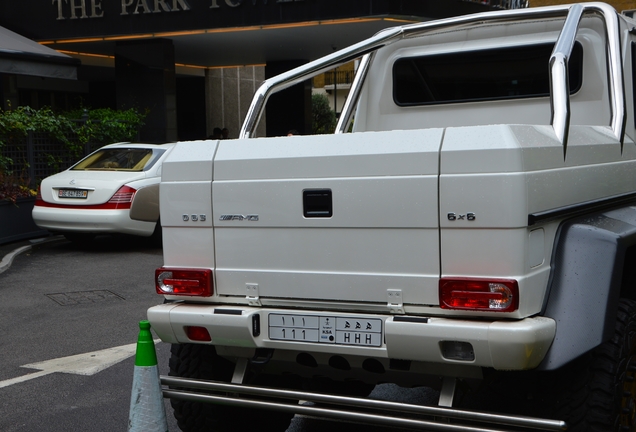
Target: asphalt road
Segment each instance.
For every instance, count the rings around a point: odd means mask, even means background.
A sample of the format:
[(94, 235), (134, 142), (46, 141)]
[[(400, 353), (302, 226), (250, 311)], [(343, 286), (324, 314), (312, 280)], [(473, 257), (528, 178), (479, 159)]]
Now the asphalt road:
[[(137, 239), (117, 237), (98, 237), (90, 247), (80, 248), (66, 241), (48, 244), (17, 256), (8, 270), (0, 275), (0, 426), (2, 432), (63, 431), (123, 431), (127, 428), (134, 363), (134, 355), (91, 375), (62, 372), (43, 374), (26, 365), (133, 344), (137, 341), (139, 321), (145, 319), (148, 307), (161, 303), (162, 299), (153, 289), (154, 269), (162, 265), (162, 251)], [(324, 431), (369, 432), (387, 431), (392, 429), (312, 419), (296, 416), (289, 427), (290, 432)], [(427, 389), (404, 390), (390, 385), (377, 386), (372, 394), (374, 398), (435, 405), (437, 393)], [(166, 374), (170, 346), (159, 342), (157, 349), (160, 373)], [(170, 431), (178, 431), (170, 406), (165, 402)], [(62, 363), (71, 364), (67, 358)]]
[[(161, 297), (154, 293), (152, 282), (155, 268), (162, 264), (161, 250), (127, 238), (102, 237), (97, 239), (93, 247), (80, 249), (68, 242), (50, 244), (17, 256), (9, 269), (0, 275), (0, 354), (0, 382), (37, 372), (20, 366), (135, 343), (138, 335), (138, 322), (145, 318), (146, 308), (161, 302)], [(0, 430), (5, 432), (24, 431), (105, 431), (126, 430), (134, 366), (134, 356), (91, 376), (62, 373), (54, 373), (0, 388)], [(159, 343), (157, 347), (158, 357), (167, 358), (169, 347)]]

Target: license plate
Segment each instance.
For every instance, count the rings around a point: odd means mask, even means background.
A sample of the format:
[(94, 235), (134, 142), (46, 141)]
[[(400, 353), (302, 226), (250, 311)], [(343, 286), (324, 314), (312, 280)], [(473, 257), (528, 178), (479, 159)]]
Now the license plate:
[(70, 189), (61, 189), (59, 190), (58, 191), (58, 197), (61, 198), (67, 198), (86, 199), (88, 194), (88, 190)]
[(269, 314), (269, 339), (303, 342), (325, 343), (344, 345), (369, 346), (377, 347), (381, 346), (383, 338), (382, 331), (382, 319), (374, 319), (346, 317), (286, 314)]

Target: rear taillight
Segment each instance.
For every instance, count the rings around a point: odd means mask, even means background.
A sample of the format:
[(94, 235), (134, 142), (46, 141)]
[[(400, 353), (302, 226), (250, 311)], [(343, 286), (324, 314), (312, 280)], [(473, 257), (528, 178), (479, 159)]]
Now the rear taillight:
[(205, 327), (195, 326), (185, 326), (185, 330), (187, 337), (191, 340), (203, 342), (207, 342), (211, 341), (211, 337), (208, 331)]
[(519, 303), (519, 292), (517, 280), (454, 278), (441, 278), (439, 285), (439, 293), (440, 307), (444, 309), (471, 310), (477, 311), (510, 312), (517, 310)]
[(130, 208), (135, 194), (137, 190), (128, 186), (122, 186), (110, 199), (107, 204), (114, 205), (116, 209), (121, 209)]
[(212, 276), (212, 270), (192, 269), (171, 269), (162, 267), (155, 270), (156, 291), (160, 294), (175, 295), (210, 297), (213, 293)]
[(44, 203), (41, 192), (41, 186), (42, 185), (38, 186), (38, 189), (34, 205), (39, 206), (37, 205), (42, 206)]

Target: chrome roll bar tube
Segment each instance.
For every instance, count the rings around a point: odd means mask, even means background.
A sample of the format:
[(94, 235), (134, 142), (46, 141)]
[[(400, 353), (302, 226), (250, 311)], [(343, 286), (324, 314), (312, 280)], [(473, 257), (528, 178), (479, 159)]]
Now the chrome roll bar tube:
[[(235, 384), (170, 376), (160, 376), (163, 395), (167, 398), (240, 407), (274, 410), (359, 423), (441, 432), (506, 432), (510, 426), (536, 431), (562, 431), (567, 429), (567, 425), (564, 421), (521, 416), (463, 410), (444, 407), (428, 406), (369, 399), (274, 388), (259, 387), (245, 384)], [(314, 402), (317, 406), (299, 405), (299, 400)]]
[(610, 105), (611, 115), (610, 126), (614, 135), (621, 144), (621, 153), (624, 141), (626, 118), (626, 105), (624, 89), (624, 82), (621, 58), (619, 25), (616, 11), (609, 5), (602, 3), (588, 3), (584, 4), (575, 4), (570, 7), (566, 20), (555, 46), (550, 59), (550, 76), (551, 124), (558, 139), (563, 147), (564, 160), (566, 156), (570, 122), (570, 109), (568, 71), (568, 61), (571, 55), (579, 25), (584, 12), (598, 13), (604, 20), (606, 32), (606, 46), (608, 58), (608, 69)]
[(251, 138), (259, 121), (268, 98), (272, 94), (357, 58), (364, 56), (355, 78), (336, 129), (336, 134), (345, 132), (353, 114), (356, 102), (373, 59), (373, 53), (380, 48), (405, 38), (419, 37), (443, 29), (460, 29), (499, 22), (512, 22), (534, 19), (565, 18), (565, 23), (556, 42), (549, 64), (551, 93), (550, 97), (551, 109), (551, 124), (558, 139), (564, 147), (564, 158), (566, 153), (570, 122), (570, 110), (567, 65), (582, 16), (587, 13), (596, 13), (604, 20), (608, 62), (610, 107), (611, 113), (610, 128), (622, 147), (624, 141), (626, 118), (626, 105), (621, 57), (619, 25), (616, 11), (608, 4), (597, 2), (579, 4), (510, 10), (493, 13), (489, 12), (462, 16), (386, 29), (366, 40), (266, 80), (256, 92), (240, 132), (239, 138)]

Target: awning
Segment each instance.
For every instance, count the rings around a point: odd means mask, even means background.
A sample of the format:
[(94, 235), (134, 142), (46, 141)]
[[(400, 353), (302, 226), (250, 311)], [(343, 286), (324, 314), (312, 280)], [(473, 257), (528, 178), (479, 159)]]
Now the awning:
[(77, 80), (77, 68), (80, 64), (80, 61), (74, 58), (58, 52), (52, 49), (37, 43), (5, 28), (0, 27), (0, 73), (4, 73)]

